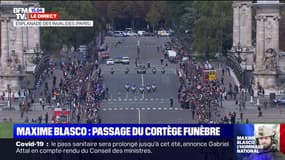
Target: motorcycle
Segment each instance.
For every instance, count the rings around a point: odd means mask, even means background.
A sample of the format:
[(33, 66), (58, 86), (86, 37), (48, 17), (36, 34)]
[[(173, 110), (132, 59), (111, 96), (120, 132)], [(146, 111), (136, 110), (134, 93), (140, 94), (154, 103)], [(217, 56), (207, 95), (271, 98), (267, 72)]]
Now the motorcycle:
[(129, 70), (129, 68), (126, 68), (125, 73), (126, 74), (128, 74)]
[(125, 88), (128, 92), (130, 88), (130, 86), (131, 85), (127, 84), (126, 83)]
[(110, 72), (112, 73), (110, 74), (114, 74), (114, 69), (112, 67)]
[(156, 72), (156, 68), (152, 68), (152, 73), (155, 74)]
[(132, 91), (135, 92), (136, 92), (136, 86), (134, 84), (131, 88)]
[(147, 84), (146, 89), (148, 93), (151, 92), (152, 89), (150, 85), (148, 85)]
[(139, 89), (140, 93), (143, 93), (144, 91), (144, 87), (142, 85)]
[(153, 85), (151, 87), (153, 92), (156, 91), (156, 87), (157, 88), (155, 84), (151, 84)]
[(165, 72), (165, 68), (162, 68), (161, 73), (164, 74)]

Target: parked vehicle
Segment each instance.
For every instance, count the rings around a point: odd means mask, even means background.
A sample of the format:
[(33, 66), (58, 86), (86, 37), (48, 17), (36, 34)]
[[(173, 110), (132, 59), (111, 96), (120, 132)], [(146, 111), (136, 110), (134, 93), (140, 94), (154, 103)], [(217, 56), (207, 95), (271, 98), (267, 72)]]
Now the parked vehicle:
[(108, 59), (110, 56), (109, 52), (105, 51), (101, 52), (99, 52), (99, 54), (100, 58), (104, 59)]
[(138, 36), (138, 34), (134, 32), (130, 31), (126, 32), (126, 35), (129, 36)]
[(130, 62), (129, 57), (122, 57), (120, 61), (122, 64), (129, 64)]
[(285, 97), (281, 97), (283, 98), (275, 99), (274, 98), (273, 102), (279, 105), (285, 105)]
[(161, 36), (170, 36), (172, 34), (168, 31), (164, 30), (160, 30), (159, 32), (158, 30), (158, 35)]
[(144, 31), (143, 36), (154, 36), (154, 34), (150, 32), (145, 32)]
[(144, 36), (145, 31), (141, 30), (140, 30), (136, 32), (138, 33), (137, 34), (140, 36)]
[(113, 34), (114, 37), (123, 37), (127, 36), (125, 32), (121, 31), (114, 31)]
[(115, 63), (113, 59), (107, 59), (106, 62), (107, 65), (114, 65), (114, 63)]
[(117, 63), (121, 63), (122, 57), (118, 57), (114, 59), (114, 62)]

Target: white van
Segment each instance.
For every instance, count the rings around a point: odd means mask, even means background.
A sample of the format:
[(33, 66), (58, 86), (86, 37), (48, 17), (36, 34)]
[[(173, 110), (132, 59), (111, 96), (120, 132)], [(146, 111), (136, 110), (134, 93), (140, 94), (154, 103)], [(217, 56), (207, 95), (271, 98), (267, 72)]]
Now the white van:
[(88, 46), (86, 45), (80, 45), (79, 48), (79, 52), (83, 53), (87, 52), (88, 48)]

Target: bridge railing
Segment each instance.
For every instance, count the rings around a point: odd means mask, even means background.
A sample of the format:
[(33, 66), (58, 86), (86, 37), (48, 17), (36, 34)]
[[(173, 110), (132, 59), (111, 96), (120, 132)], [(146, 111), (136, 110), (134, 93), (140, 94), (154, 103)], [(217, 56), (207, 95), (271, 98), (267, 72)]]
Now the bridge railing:
[(36, 66), (34, 75), (35, 77), (36, 82), (39, 78), (42, 72), (47, 68), (48, 68), (49, 64), (49, 62), (50, 56), (48, 55), (44, 55), (40, 60), (38, 64)]
[(235, 56), (231, 55), (227, 55), (226, 58), (226, 62), (228, 66), (232, 69), (235, 74), (237, 78), (241, 85), (242, 84), (244, 87), (245, 85), (245, 71), (241, 68), (240, 63), (239, 63), (237, 58)]

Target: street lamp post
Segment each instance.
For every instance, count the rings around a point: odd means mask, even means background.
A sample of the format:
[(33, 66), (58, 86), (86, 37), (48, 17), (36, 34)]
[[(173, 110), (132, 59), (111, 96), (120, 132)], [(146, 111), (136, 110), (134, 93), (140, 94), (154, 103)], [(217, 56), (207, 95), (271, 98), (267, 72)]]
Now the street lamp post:
[(8, 97), (8, 106), (11, 111), (11, 91), (10, 84), (7, 85)]

